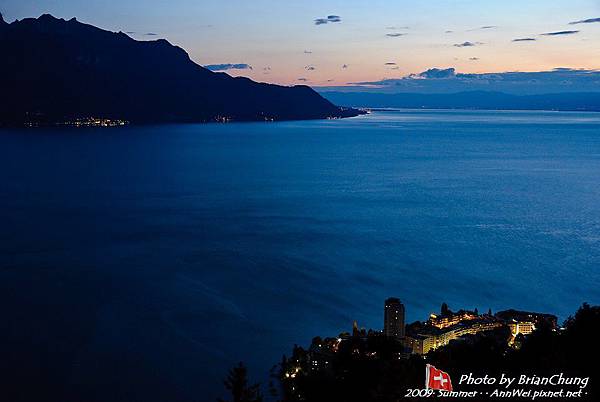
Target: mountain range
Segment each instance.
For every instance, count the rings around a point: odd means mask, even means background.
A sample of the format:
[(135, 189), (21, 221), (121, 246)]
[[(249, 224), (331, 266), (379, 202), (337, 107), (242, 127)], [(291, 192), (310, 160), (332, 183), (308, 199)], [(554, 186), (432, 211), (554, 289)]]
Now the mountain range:
[(510, 110), (545, 110), (568, 111), (600, 111), (600, 92), (571, 92), (540, 94), (519, 95), (493, 91), (466, 91), (454, 93), (387, 93), (363, 92), (320, 91), (321, 95), (334, 103), (338, 102), (350, 106), (375, 108), (448, 109)]
[(354, 116), (361, 113), (357, 110), (337, 107), (307, 86), (302, 85), (290, 87), (255, 82), (248, 79), (210, 71), (193, 62), (185, 51), (163, 39), (148, 41), (138, 41), (121, 32), (113, 33), (72, 19), (67, 21), (46, 14), (36, 18), (29, 18), (8, 23), (0, 17), (0, 53), (3, 61), (0, 65), (0, 84), (3, 94), (0, 110), (0, 124), (54, 123), (72, 119), (94, 117), (126, 120), (135, 123), (278, 120), (334, 118)]

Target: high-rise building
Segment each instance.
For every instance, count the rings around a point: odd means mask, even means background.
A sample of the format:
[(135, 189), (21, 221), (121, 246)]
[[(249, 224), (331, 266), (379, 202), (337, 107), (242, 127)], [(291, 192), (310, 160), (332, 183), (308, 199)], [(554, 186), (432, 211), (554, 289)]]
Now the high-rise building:
[(400, 339), (404, 338), (405, 334), (405, 308), (398, 298), (389, 298), (385, 300), (384, 317), (384, 336)]

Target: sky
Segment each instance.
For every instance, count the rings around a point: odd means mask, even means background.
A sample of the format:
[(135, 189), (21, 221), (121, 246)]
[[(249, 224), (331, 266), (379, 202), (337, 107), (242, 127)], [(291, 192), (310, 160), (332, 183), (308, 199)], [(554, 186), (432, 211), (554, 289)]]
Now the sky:
[(343, 86), (358, 82), (374, 82), (399, 78), (436, 68), (452, 68), (461, 73), (485, 73), (515, 71), (544, 71), (559, 68), (584, 69), (600, 69), (600, 0), (485, 0), (432, 0), (428, 1), (380, 0), (361, 1), (351, 0), (326, 1), (322, 0), (118, 0), (1, 0), (0, 10), (7, 22), (48, 13), (66, 20), (75, 17), (80, 21), (113, 31), (122, 31), (139, 40), (152, 40), (163, 38), (185, 49), (196, 63), (237, 76), (246, 76), (258, 81), (289, 85), (302, 83), (314, 86)]

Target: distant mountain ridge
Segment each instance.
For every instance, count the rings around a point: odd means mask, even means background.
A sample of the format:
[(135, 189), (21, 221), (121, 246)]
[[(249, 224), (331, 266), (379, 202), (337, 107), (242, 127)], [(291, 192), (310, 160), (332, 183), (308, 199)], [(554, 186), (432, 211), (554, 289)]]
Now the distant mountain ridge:
[(320, 91), (321, 95), (333, 102), (356, 107), (387, 108), (405, 108), (454, 109), (507, 110), (546, 110), (569, 111), (600, 111), (600, 92), (587, 92), (557, 93), (533, 95), (516, 95), (499, 92), (487, 91), (469, 91), (454, 93), (427, 94), (419, 93), (395, 93), (357, 92), (336, 92)]
[(185, 51), (163, 39), (152, 41), (136, 41), (122, 32), (116, 33), (78, 22), (75, 18), (67, 21), (46, 14), (39, 17), (7, 23), (0, 17), (0, 51), (3, 61), (0, 65), (0, 85), (4, 94), (0, 110), (0, 124), (20, 124), (28, 121), (53, 122), (74, 118), (90, 116), (128, 120), (135, 123), (179, 122), (280, 120), (333, 118), (353, 116), (360, 113), (356, 110), (337, 107), (307, 86), (288, 87), (255, 82), (246, 78), (234, 78), (224, 73), (214, 73), (194, 63)]

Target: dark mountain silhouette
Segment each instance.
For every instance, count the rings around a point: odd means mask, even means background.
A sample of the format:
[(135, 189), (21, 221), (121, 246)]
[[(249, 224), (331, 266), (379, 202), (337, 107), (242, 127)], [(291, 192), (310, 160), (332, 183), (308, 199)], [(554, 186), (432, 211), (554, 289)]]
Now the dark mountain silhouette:
[(337, 107), (306, 86), (287, 87), (255, 82), (246, 78), (234, 78), (224, 73), (212, 72), (194, 63), (185, 51), (163, 39), (151, 41), (136, 41), (122, 32), (114, 33), (81, 23), (74, 19), (67, 21), (46, 14), (36, 19), (30, 18), (8, 24), (0, 16), (0, 84), (3, 93), (0, 111), (0, 124), (19, 124), (29, 121), (52, 122), (81, 117), (97, 117), (123, 119), (138, 123), (161, 122), (196, 122), (227, 118), (240, 121), (272, 119), (312, 119), (355, 116), (359, 111)]
[(399, 93), (391, 94), (368, 92), (320, 92), (323, 96), (333, 102), (339, 102), (351, 106), (381, 108), (419, 108), (442, 109), (470, 109), (493, 110), (550, 110), (573, 111), (600, 111), (600, 92), (557, 93), (553, 94), (525, 95), (516, 95), (499, 92), (479, 91), (468, 91), (459, 93), (443, 94)]

